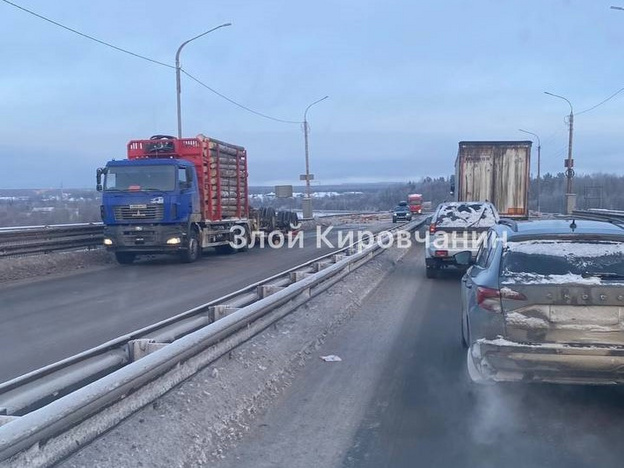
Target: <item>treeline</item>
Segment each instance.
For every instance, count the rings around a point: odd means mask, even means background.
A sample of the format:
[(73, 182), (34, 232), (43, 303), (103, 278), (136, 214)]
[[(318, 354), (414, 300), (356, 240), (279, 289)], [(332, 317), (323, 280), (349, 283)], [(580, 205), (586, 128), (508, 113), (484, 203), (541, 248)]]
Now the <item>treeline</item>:
[[(624, 177), (610, 174), (593, 174), (574, 177), (572, 181), (572, 192), (577, 194), (576, 206), (580, 209), (598, 208), (616, 210), (624, 210)], [(540, 208), (542, 212), (564, 212), (564, 202), (567, 180), (563, 172), (555, 175), (548, 173), (540, 179)], [(530, 209), (537, 210), (537, 180), (532, 178), (530, 192)]]
[[(358, 194), (340, 194), (314, 199), (314, 208), (320, 210), (389, 210), (395, 207), (399, 201), (406, 200), (409, 193), (422, 193), (424, 201), (431, 201), (433, 207), (442, 202), (452, 200), (454, 196), (450, 195), (450, 179), (442, 177), (424, 177), (423, 179), (402, 184), (389, 184), (385, 187), (362, 188)], [(573, 179), (573, 193), (577, 194), (577, 209), (597, 208), (619, 210), (624, 210), (624, 176), (608, 174), (579, 175)], [(541, 212), (564, 213), (564, 208), (567, 179), (563, 173), (553, 174), (548, 173), (540, 178), (540, 208)], [(279, 209), (294, 209), (302, 207), (300, 199), (272, 200), (262, 200), (262, 204), (272, 206)], [(537, 211), (538, 205), (538, 185), (536, 177), (530, 180), (529, 205), (530, 210)]]
[[(34, 196), (33, 191), (11, 192), (0, 190), (0, 227), (96, 222), (100, 221), (100, 205), (99, 194), (94, 191), (76, 191), (52, 196), (48, 193)], [(442, 202), (454, 199), (450, 194), (450, 181), (443, 177), (425, 177), (420, 180), (403, 183), (349, 185), (348, 192), (340, 193), (342, 186), (322, 187), (314, 187), (315, 191), (327, 190), (334, 195), (314, 198), (314, 210), (339, 210), (384, 211), (392, 209), (410, 193), (422, 193), (424, 201), (430, 201), (433, 207)], [(608, 174), (579, 175), (573, 179), (573, 192), (577, 194), (577, 205), (579, 209), (596, 208), (624, 210), (624, 176)], [(540, 208), (542, 212), (563, 213), (567, 179), (563, 173), (553, 174), (547, 173), (540, 179)], [(254, 189), (254, 193), (265, 193), (263, 198), (252, 198), (252, 206), (271, 206), (277, 209), (301, 209), (301, 198), (279, 199), (270, 199), (266, 197), (271, 187), (262, 192)], [(534, 177), (530, 183), (529, 206), (532, 211), (537, 211), (537, 181)]]
[(0, 227), (30, 226), (95, 222), (101, 222), (99, 195), (96, 191), (77, 190), (72, 193), (58, 193), (54, 194), (46, 193), (42, 194), (38, 191), (28, 190), (16, 191), (0, 190)]

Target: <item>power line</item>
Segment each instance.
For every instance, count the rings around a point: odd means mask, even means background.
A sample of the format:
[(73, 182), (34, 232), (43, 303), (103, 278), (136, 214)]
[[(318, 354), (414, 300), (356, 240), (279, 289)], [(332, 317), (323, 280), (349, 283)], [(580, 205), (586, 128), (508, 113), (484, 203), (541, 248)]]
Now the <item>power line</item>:
[[(105, 46), (152, 63), (169, 68), (176, 69), (174, 65), (168, 64), (122, 48), (84, 33), (62, 24), (49, 18), (7, 0), (0, 0), (3, 2), (18, 9), (36, 17), (80, 36)], [(270, 116), (254, 110), (237, 102), (204, 83), (181, 68), (183, 73), (196, 82), (218, 96), (237, 106), (242, 109), (264, 118), (283, 123), (299, 124), (302, 122), (281, 119)]]
[(567, 136), (567, 131), (562, 130), (564, 129), (559, 129), (554, 132), (542, 140), (542, 146), (547, 146), (548, 144), (557, 140), (565, 133)]
[(50, 23), (83, 37), (108, 47), (135, 57), (169, 68), (175, 68), (175, 66), (132, 52), (86, 34), (64, 25), (44, 16), (14, 3), (8, 0), (0, 0), (5, 3), (16, 8), (36, 17)]
[(276, 118), (260, 112), (254, 110), (237, 102), (214, 89), (201, 81), (183, 69), (181, 69), (182, 73), (183, 73), (191, 79), (202, 86), (218, 96), (235, 105), (242, 109), (267, 119), (283, 123), (296, 124), (301, 124), (301, 121), (297, 121), (287, 120)]
[(610, 96), (596, 105), (580, 112), (576, 113), (576, 115), (579, 115), (590, 111), (604, 104), (613, 98), (621, 92), (624, 91), (624, 88), (621, 88)]

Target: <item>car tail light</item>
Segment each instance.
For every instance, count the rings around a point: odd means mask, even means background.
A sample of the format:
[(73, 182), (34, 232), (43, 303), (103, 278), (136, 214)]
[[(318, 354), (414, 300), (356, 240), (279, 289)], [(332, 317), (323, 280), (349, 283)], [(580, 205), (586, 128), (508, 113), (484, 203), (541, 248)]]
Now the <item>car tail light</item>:
[(446, 250), (437, 250), (434, 252), (434, 256), (439, 257), (447, 257), (448, 255), (448, 251)]
[(436, 225), (435, 223), (431, 223), (429, 227), (429, 233), (431, 234), (435, 234), (436, 230)]
[(502, 288), (501, 290), (483, 287), (477, 287), (477, 302), (480, 307), (484, 309), (499, 313), (502, 311), (501, 303), (501, 299), (514, 300), (526, 300), (526, 296), (519, 292), (512, 290), (509, 288)]

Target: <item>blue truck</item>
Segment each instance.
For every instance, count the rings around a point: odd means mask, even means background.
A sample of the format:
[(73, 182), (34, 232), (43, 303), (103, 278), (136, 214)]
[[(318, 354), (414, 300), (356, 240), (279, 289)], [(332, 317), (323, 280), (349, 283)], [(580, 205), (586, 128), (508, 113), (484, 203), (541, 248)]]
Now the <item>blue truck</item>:
[(176, 138), (164, 135), (156, 135), (146, 140), (131, 140), (127, 146), (127, 159), (110, 161), (97, 171), (97, 190), (102, 192), (101, 214), (104, 226), (104, 246), (113, 253), (120, 264), (131, 264), (139, 255), (154, 254), (176, 254), (185, 262), (190, 263), (198, 259), (205, 248), (214, 247), (220, 252), (229, 253), (246, 250), (253, 231), (260, 227), (250, 216), (246, 148), (199, 135), (195, 138)]

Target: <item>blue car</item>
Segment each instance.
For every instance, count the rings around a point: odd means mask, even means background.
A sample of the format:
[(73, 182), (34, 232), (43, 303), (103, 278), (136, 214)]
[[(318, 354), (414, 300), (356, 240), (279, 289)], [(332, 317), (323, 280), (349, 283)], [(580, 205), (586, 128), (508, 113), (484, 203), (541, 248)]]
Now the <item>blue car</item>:
[(406, 202), (400, 202), (398, 206), (393, 210), (392, 219), (393, 223), (397, 223), (398, 220), (405, 221), (412, 221), (412, 214)]
[[(471, 379), (476, 382), (518, 381), (590, 384), (624, 384), (624, 223), (586, 220), (557, 219), (522, 222), (503, 221), (490, 228), (473, 264), (461, 280), (461, 323), (462, 341), (467, 350), (467, 368)], [(470, 263), (470, 255), (457, 255), (461, 263)]]

